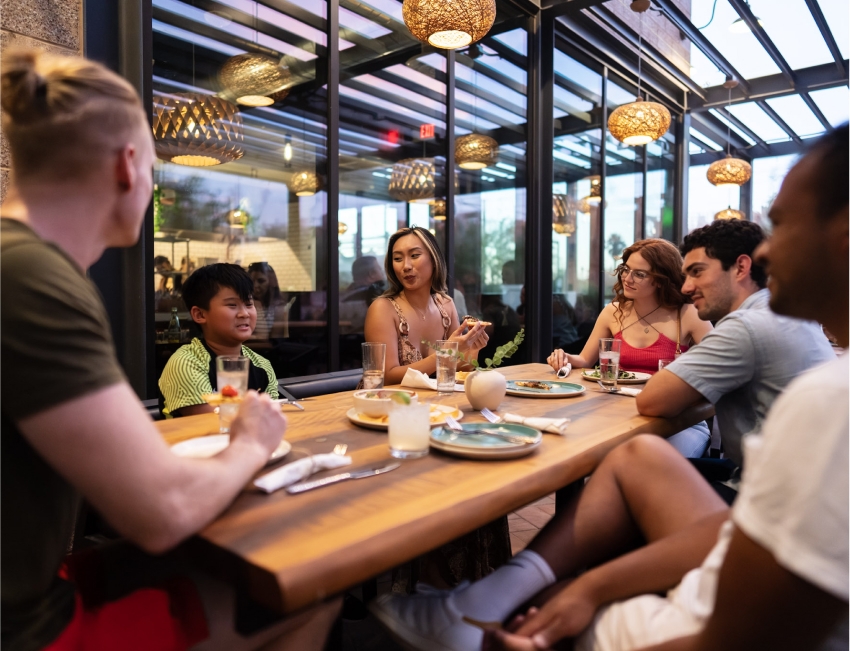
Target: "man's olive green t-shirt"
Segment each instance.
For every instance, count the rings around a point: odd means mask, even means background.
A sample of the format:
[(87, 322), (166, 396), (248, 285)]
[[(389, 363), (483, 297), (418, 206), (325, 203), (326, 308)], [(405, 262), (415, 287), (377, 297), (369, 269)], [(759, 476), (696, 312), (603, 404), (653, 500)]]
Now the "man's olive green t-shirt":
[[(50, 408), (126, 380), (116, 358), (107, 317), (99, 292), (80, 267), (56, 246), (42, 240), (25, 224), (6, 218), (0, 222), (0, 410), (3, 416), (0, 443), (2, 479), (0, 544), (2, 548), (1, 610), (3, 651), (25, 651), (39, 649), (54, 640), (70, 620), (74, 609), (73, 587), (56, 576), (71, 539), (79, 495), (53, 468), (46, 464), (17, 428), (16, 423)], [(71, 449), (75, 442), (69, 438), (60, 444)]]

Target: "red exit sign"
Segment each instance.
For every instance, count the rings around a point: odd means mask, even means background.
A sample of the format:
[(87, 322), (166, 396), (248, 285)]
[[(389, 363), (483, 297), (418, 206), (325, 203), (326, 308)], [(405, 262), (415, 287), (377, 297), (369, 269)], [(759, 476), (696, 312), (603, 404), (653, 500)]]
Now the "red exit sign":
[(421, 124), (420, 127), (420, 139), (427, 139), (434, 138), (435, 134), (435, 124)]

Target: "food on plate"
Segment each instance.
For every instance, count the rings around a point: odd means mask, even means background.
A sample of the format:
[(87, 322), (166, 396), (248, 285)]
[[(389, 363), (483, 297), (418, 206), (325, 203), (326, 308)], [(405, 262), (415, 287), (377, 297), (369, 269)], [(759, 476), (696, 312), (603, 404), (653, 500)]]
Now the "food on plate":
[[(429, 404), (429, 416), (431, 425), (436, 424), (443, 423), (447, 414), (457, 418), (461, 416), (461, 412), (456, 408), (444, 405)], [(388, 415), (378, 416), (369, 416), (363, 413), (356, 414), (361, 421), (387, 425), (388, 423)]]
[(464, 383), (471, 372), (467, 371), (456, 371), (456, 382), (459, 383)]
[[(583, 375), (589, 378), (596, 379), (601, 379), (600, 371), (598, 366), (591, 370), (586, 369), (583, 373)], [(618, 374), (618, 380), (633, 380), (637, 378), (636, 373), (620, 370)]]
[(237, 403), (241, 402), (241, 398), (238, 394), (238, 392), (234, 395), (226, 395), (225, 390), (233, 387), (226, 386), (221, 392), (215, 393), (203, 394), (202, 397), (204, 401), (214, 407), (217, 407), (225, 403)]
[(353, 400), (354, 406), (358, 413), (371, 417), (376, 418), (386, 417), (389, 411), (391, 403), (402, 399), (400, 393), (408, 398), (409, 402), (417, 402), (417, 393), (413, 391), (377, 389), (378, 390), (362, 390), (356, 391), (353, 395)]
[(239, 395), (238, 390), (230, 385), (225, 385), (221, 391), (221, 395), (224, 397), (229, 398), (237, 397)]
[(548, 383), (544, 382), (534, 381), (516, 381), (515, 384), (518, 387), (534, 389), (544, 390), (548, 391), (552, 389), (552, 385)]

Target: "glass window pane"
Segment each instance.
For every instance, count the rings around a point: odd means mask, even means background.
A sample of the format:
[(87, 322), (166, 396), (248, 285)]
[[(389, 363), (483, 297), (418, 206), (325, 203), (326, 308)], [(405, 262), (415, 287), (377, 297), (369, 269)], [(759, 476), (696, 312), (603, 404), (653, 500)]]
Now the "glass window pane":
[[(580, 353), (598, 317), (599, 285), (600, 210), (598, 202), (590, 199), (592, 178), (598, 179), (601, 167), (601, 112), (594, 111), (587, 114), (586, 119), (593, 128), (585, 129), (567, 120), (556, 120), (554, 148), (554, 204), (552, 246), (553, 301), (553, 348), (561, 348), (571, 353)], [(556, 49), (556, 68), (560, 74), (581, 80), (582, 91), (586, 97), (601, 98), (602, 76), (579, 63), (565, 53)]]
[[(455, 201), (455, 272), (454, 299), (460, 315), (470, 314), (494, 323), (488, 346), (479, 353), (479, 359), (491, 358), (496, 348), (512, 340), (524, 323), (525, 222), (526, 216), (526, 89), (527, 79), (525, 51), (527, 32), (523, 29), (515, 29), (492, 37), (508, 46), (517, 53), (508, 60), (489, 47), (488, 38), (482, 39), (485, 55), (474, 60), (466, 56), (457, 56), (454, 72), (458, 81), (454, 165), (457, 191)], [(473, 150), (462, 138), (494, 139), (499, 147), (497, 156), (476, 155), (485, 139)], [(529, 361), (522, 345), (518, 352), (503, 364), (515, 364)], [(433, 221), (432, 225), (439, 240), (444, 239), (445, 221)], [(509, 14), (504, 18), (516, 24), (518, 16), (506, 5)]]
[(728, 110), (758, 136), (768, 143), (789, 140), (788, 134), (756, 104), (752, 102), (742, 104), (736, 104), (729, 107)]
[(790, 95), (783, 97), (768, 99), (767, 102), (791, 128), (799, 137), (808, 137), (823, 133), (825, 128), (799, 95)]
[[(725, 125), (734, 133), (751, 145), (756, 144), (754, 140), (748, 135), (737, 127), (720, 112), (715, 109), (710, 109), (710, 113), (713, 115)], [(787, 134), (782, 130), (782, 134), (787, 138)]]
[(832, 62), (833, 58), (804, 0), (783, 0), (780, 8), (774, 0), (751, 0), (750, 4), (754, 13), (762, 19), (764, 29), (791, 67), (797, 69)]
[[(257, 326), (247, 345), (270, 360), (279, 378), (327, 371), (325, 270), (326, 196), (323, 187), (326, 150), (326, 104), (324, 91), (316, 85), (317, 70), (325, 66), (325, 3), (313, 2), (288, 12), (247, 0), (227, 0), (224, 11), (210, 13), (178, 0), (154, 0), (158, 18), (153, 23), (153, 78), (155, 131), (158, 159), (155, 166), (155, 275), (156, 329), (163, 330), (169, 323), (171, 307), (176, 307), (183, 324), (191, 322), (181, 292), (182, 284), (196, 268), (216, 262), (231, 262), (249, 270), (256, 286)], [(275, 81), (258, 87), (255, 77), (234, 64), (229, 57), (247, 52), (256, 55)], [(156, 369), (158, 374), (176, 346), (157, 337)], [(192, 123), (193, 110), (216, 119), (216, 137)], [(174, 126), (179, 118), (195, 136), (192, 141), (181, 139)], [(266, 107), (245, 104), (252, 95)], [(225, 65), (231, 74), (220, 74)]]
[(768, 213), (773, 201), (777, 195), (782, 182), (790, 169), (798, 159), (797, 154), (765, 158), (758, 158), (753, 161), (753, 176), (752, 180), (753, 204), (753, 220), (769, 231), (771, 227)]
[[(430, 226), (430, 206), (444, 191), (441, 180), (445, 175), (445, 111), (444, 54), (426, 53), (401, 21), (401, 3), (394, 0), (369, 0), (364, 3), (346, 3), (346, 19), (363, 38), (340, 55), (340, 181), (339, 212), (340, 360), (342, 369), (360, 368), (365, 316), (369, 306), (386, 288), (384, 264), (389, 237), (397, 230), (408, 225)], [(406, 193), (394, 185), (393, 176), (422, 174), (423, 181), (417, 193)], [(381, 59), (401, 50), (409, 50), (410, 56), (402, 63), (381, 64)]]
[[(713, 19), (709, 24), (715, 0), (693, 0), (691, 4), (692, 22), (698, 27), (706, 26), (699, 30), (737, 70), (746, 79), (780, 73), (779, 69), (748, 28), (743, 31), (731, 31), (730, 26), (740, 18), (727, 0), (717, 0)], [(775, 9), (763, 11), (759, 18), (765, 19), (768, 14), (776, 13)], [(758, 14), (756, 6), (753, 11)]]
[(846, 86), (832, 88), (814, 91), (810, 93), (810, 95), (832, 126), (837, 126), (848, 121), (848, 105), (850, 105), (850, 95)]
[(646, 146), (647, 166), (646, 191), (646, 216), (644, 224), (644, 238), (662, 238), (673, 241), (673, 227), (675, 156), (675, 138), (672, 129), (662, 138)]
[(843, 58), (847, 59), (850, 55), (850, 4), (844, 0), (818, 0), (819, 5)]
[(690, 77), (699, 85), (704, 88), (721, 85), (725, 82), (726, 76), (699, 48), (691, 44), (690, 53)]
[(688, 206), (688, 213), (686, 223), (686, 233), (709, 224), (714, 221), (715, 215), (719, 211), (728, 208), (739, 209), (740, 203), (740, 191), (737, 187), (733, 188), (727, 187), (719, 188), (711, 184), (706, 176), (709, 165), (701, 165), (689, 167)]

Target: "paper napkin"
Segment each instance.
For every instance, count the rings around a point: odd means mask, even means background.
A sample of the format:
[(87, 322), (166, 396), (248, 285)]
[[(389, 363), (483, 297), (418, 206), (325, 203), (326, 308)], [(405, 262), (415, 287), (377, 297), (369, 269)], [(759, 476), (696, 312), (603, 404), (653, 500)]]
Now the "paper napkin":
[(352, 463), (351, 457), (335, 454), (319, 454), (292, 462), (262, 476), (254, 481), (255, 486), (266, 493), (270, 493), (300, 481), (319, 471), (343, 467)]
[(505, 413), (503, 417), (504, 422), (518, 424), (522, 424), (544, 432), (548, 432), (561, 435), (566, 435), (567, 427), (571, 419), (567, 418), (524, 417), (515, 414)]
[[(420, 389), (437, 390), (437, 384), (436, 379), (431, 379), (425, 374), (413, 368), (408, 368), (401, 382), (401, 386)], [(464, 385), (456, 382), (454, 391), (459, 392), (464, 392)]]
[(618, 387), (620, 393), (630, 396), (635, 397), (641, 393), (642, 389), (620, 386), (622, 387)]

